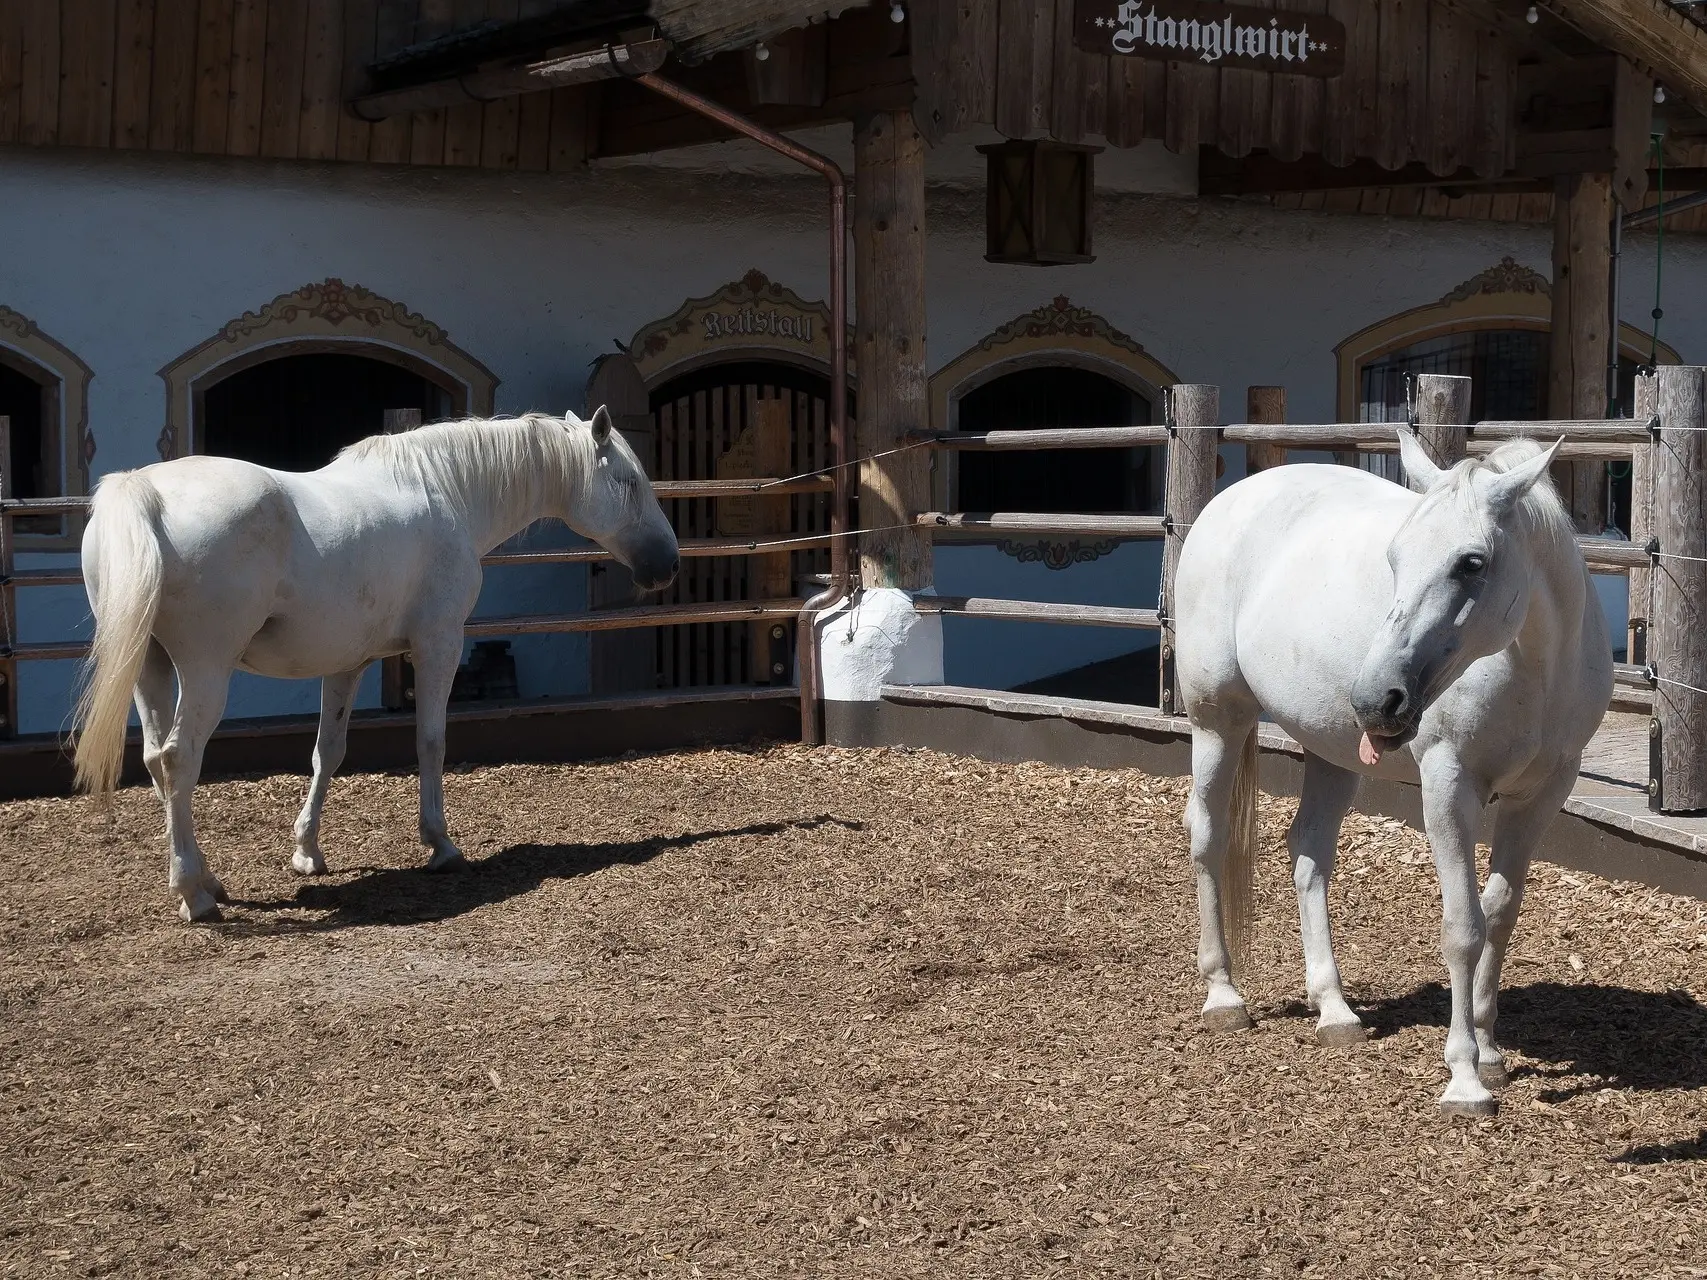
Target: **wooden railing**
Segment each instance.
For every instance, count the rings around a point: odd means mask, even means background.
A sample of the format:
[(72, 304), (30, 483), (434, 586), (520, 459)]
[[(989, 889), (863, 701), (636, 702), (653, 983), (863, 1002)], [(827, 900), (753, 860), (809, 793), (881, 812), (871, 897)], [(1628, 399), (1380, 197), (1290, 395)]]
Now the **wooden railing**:
[(1559, 459), (1629, 461), (1632, 466), (1632, 538), (1626, 541), (1587, 536), (1577, 539), (1586, 564), (1595, 572), (1630, 576), (1628, 658), (1614, 669), (1618, 689), (1647, 691), (1652, 705), (1649, 805), (1665, 812), (1707, 811), (1707, 450), (1702, 368), (1667, 367), (1638, 379), (1636, 413), (1632, 419), (1469, 422), (1470, 379), (1427, 374), (1418, 378), (1414, 423), (1287, 424), (1281, 388), (1250, 388), (1247, 416), (1272, 419), (1220, 425), (1218, 387), (1197, 385), (1173, 387), (1168, 425), (921, 434), (912, 439), (933, 450), (1103, 449), (1161, 444), (1167, 448), (1167, 476), (1162, 516), (932, 512), (918, 515), (918, 525), (936, 535), (1069, 533), (1107, 538), (1165, 540), (1158, 609), (1152, 610), (991, 599), (919, 598), (920, 611), (956, 616), (1153, 629), (1162, 632), (1159, 707), (1170, 714), (1179, 706), (1172, 670), (1173, 642), (1169, 618), (1179, 546), (1215, 490), (1217, 457), (1222, 443), (1243, 444), (1250, 471), (1284, 463), (1288, 451), (1332, 452), (1337, 456), (1396, 453), (1400, 431), (1412, 431), (1436, 463), (1445, 467), (1519, 437), (1562, 442)]

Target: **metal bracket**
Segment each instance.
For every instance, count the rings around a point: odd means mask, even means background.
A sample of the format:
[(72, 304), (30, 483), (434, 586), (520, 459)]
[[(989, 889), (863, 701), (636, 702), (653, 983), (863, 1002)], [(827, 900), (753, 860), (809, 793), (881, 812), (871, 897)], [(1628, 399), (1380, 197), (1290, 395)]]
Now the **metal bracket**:
[[(1663, 755), (1661, 729), (1661, 723), (1657, 714), (1650, 719), (1649, 734), (1649, 765), (1648, 806), (1651, 811), (1660, 811), (1664, 805), (1663, 786)], [(1655, 669), (1649, 667), (1650, 673)]]

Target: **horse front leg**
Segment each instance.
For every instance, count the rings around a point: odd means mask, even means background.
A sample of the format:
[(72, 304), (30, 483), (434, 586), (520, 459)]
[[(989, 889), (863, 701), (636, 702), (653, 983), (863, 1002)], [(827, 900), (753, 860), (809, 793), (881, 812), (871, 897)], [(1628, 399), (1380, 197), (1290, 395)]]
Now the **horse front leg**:
[(219, 919), (218, 903), (227, 900), (226, 890), (209, 869), (195, 836), (192, 809), (193, 793), (198, 781), (207, 742), (222, 717), (229, 683), (229, 668), (178, 665), (178, 695), (173, 725), (160, 747), (152, 772), (164, 799), (169, 847), (169, 889), (180, 901), (180, 916), (189, 923)]
[(1479, 1078), (1477, 1041), (1471, 1011), (1476, 970), (1487, 938), (1486, 920), (1477, 891), (1474, 838), (1483, 802), (1457, 761), (1438, 749), (1422, 760), (1421, 781), (1426, 834), (1432, 849), (1442, 896), (1442, 952), (1450, 978), (1451, 1010), (1444, 1057), (1452, 1077), (1438, 1104), (1445, 1113), (1484, 1116), (1496, 1113), (1498, 1102)]
[(1498, 998), (1504, 960), (1517, 919), (1533, 854), (1547, 828), (1575, 785), (1581, 761), (1575, 761), (1555, 774), (1536, 792), (1524, 798), (1502, 797), (1496, 821), (1489, 875), (1481, 900), (1488, 936), (1475, 972), (1474, 1015), (1479, 1077), (1490, 1088), (1502, 1088), (1509, 1080), (1504, 1057), (1495, 1038)]
[(290, 864), (292, 869), (303, 875), (325, 874), (326, 866), (318, 841), (320, 822), (331, 779), (343, 761), (346, 749), (350, 714), (357, 686), (365, 667), (325, 677), (322, 682), (322, 704), (313, 761), (314, 772), (306, 802), (294, 826), (295, 847)]
[(458, 624), (452, 636), (413, 648), (420, 799), (419, 829), (421, 841), (432, 850), (427, 865), (428, 871), (455, 870), (467, 865), (461, 850), (448, 838), (443, 795), (443, 770), (448, 699), (461, 654), (462, 628)]

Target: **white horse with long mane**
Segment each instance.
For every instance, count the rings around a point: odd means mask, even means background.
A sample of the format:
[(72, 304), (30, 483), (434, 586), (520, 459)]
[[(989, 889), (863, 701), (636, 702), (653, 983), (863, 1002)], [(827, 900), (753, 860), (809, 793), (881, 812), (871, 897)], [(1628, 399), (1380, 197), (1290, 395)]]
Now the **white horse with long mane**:
[(225, 895), (196, 842), (190, 805), (208, 740), (223, 714), (233, 668), (280, 678), (322, 678), (322, 704), (309, 797), (295, 825), (294, 869), (306, 875), (325, 872), (317, 831), (330, 779), (343, 758), (352, 701), (361, 672), (377, 658), (408, 652), (414, 665), (421, 839), (431, 850), (429, 870), (459, 866), (463, 857), (446, 832), (442, 785), (447, 702), (463, 649), (463, 627), (481, 587), (481, 556), (540, 518), (555, 517), (612, 553), (646, 590), (666, 586), (677, 570), (679, 546), (638, 460), (601, 406), (590, 421), (533, 414), (518, 418), (448, 422), (359, 441), (317, 472), (290, 474), (223, 457), (193, 456), (104, 477), (93, 498), (81, 556), (96, 632), (76, 716), (78, 785), (97, 794), (110, 793), (118, 782), (132, 697), (141, 721), (144, 761), (165, 808), (170, 855), (168, 884), (186, 921), (214, 918)]
[[(1339, 830), (1362, 775), (1417, 783), (1443, 897), (1442, 947), (1451, 982), (1451, 1015), (1444, 1056), (1452, 1076), (1439, 1105), (1450, 1112), (1490, 1114), (1507, 1069), (1494, 1035), (1501, 968), (1536, 845), (1575, 784), (1582, 752), (1608, 708), (1614, 680), (1608, 629), (1567, 514), (1545, 475), (1555, 450), (1518, 440), (1445, 471), (1435, 466), (1407, 431), (1400, 431), (1402, 461), (1420, 494), (1348, 467), (1297, 465), (1269, 470), (1229, 487), (1206, 507), (1185, 539), (1176, 575), (1176, 671), (1193, 731), (1193, 788), (1186, 816), (1200, 909), (1199, 970), (1209, 987), (1202, 1018), (1212, 1030), (1248, 1027), (1249, 1013), (1231, 978), (1248, 930), (1255, 845), (1256, 727), (1264, 712), (1303, 745), (1306, 763), (1299, 809), (1289, 833), (1309, 996), (1324, 1044), (1360, 1042), (1365, 1031), (1345, 999), (1332, 945), (1326, 902)], [(1498, 798), (1488, 884), (1478, 899), (1475, 847), (1482, 809)]]

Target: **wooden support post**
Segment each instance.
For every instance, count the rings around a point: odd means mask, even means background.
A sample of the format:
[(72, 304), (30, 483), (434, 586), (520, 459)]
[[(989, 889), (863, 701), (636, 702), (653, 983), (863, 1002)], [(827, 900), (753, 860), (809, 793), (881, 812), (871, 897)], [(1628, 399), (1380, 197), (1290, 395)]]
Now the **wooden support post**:
[(1176, 385), (1171, 392), (1170, 439), (1167, 448), (1167, 486), (1164, 503), (1166, 521), (1160, 604), (1162, 616), (1160, 707), (1166, 714), (1184, 714), (1174, 675), (1174, 652), (1175, 580), (1180, 552), (1193, 524), (1214, 495), (1220, 435), (1219, 388), (1213, 385)]
[[(16, 566), (12, 518), (0, 511), (0, 740), (16, 737), (18, 718), (17, 660), (11, 655), (18, 640), (16, 621), (16, 597), (12, 577)], [(10, 418), (0, 414), (0, 499), (13, 497)]]
[[(790, 401), (785, 398), (759, 398), (757, 386), (749, 389), (746, 428), (719, 465), (718, 478), (733, 473), (724, 471), (724, 464), (734, 459), (739, 468), (754, 477), (786, 476), (790, 469), (791, 439)], [(791, 499), (784, 495), (724, 499), (717, 504), (718, 534), (763, 540), (788, 537)], [(749, 679), (756, 684), (786, 684), (790, 679), (786, 642), (778, 648), (776, 630), (783, 627), (782, 639), (786, 641), (787, 627), (773, 620), (760, 620), (749, 625)], [(759, 600), (788, 597), (791, 585), (791, 555), (787, 552), (747, 557), (747, 598)]]
[[(1451, 468), (1467, 455), (1467, 429), (1471, 408), (1472, 379), (1468, 376), (1423, 374), (1416, 379), (1417, 440), (1438, 467)], [(1408, 487), (1419, 489), (1413, 481)]]
[(875, 459), (873, 455), (896, 449), (908, 434), (929, 427), (926, 362), (924, 145), (909, 112), (879, 112), (855, 123), (855, 205), (853, 225), (857, 368), (859, 373), (858, 456), (865, 458), (858, 473), (860, 527), (874, 531), (858, 537), (862, 586), (922, 589), (932, 582), (932, 549), (928, 535), (911, 524), (916, 515), (930, 506), (930, 450), (914, 449)]
[[(1633, 448), (1631, 463), (1631, 493), (1630, 540), (1639, 547), (1647, 545), (1656, 532), (1653, 517), (1656, 444), (1644, 444)], [(1646, 568), (1632, 569), (1628, 573), (1628, 614), (1626, 662), (1639, 665), (1647, 664), (1649, 627), (1652, 614), (1652, 571)], [(1635, 384), (1633, 416), (1638, 422), (1650, 420), (1658, 411), (1658, 379), (1653, 376), (1637, 377)]]
[(1707, 689), (1707, 408), (1706, 369), (1696, 366), (1662, 366), (1656, 371), (1661, 435), (1654, 457), (1654, 519), (1658, 532), (1660, 556), (1652, 573), (1653, 609), (1648, 648), (1658, 681), (1654, 697), (1655, 716), (1650, 729), (1650, 808), (1667, 813), (1707, 811), (1707, 695), (1699, 691)]
[[(1247, 388), (1247, 404), (1245, 421), (1254, 424), (1283, 424), (1286, 420), (1286, 389), (1281, 386), (1253, 386)], [(1246, 445), (1246, 473), (1249, 475), (1284, 465), (1287, 459), (1287, 449), (1284, 444), (1253, 442)]]
[[(407, 655), (395, 655), (381, 660), (381, 704), (386, 710), (401, 711), (412, 708), (413, 684), (411, 673), (406, 671)], [(383, 412), (382, 429), (383, 434), (394, 434), (422, 426), (422, 411), (417, 408), (388, 409)]]
[[(1611, 223), (1617, 213), (1611, 173), (1561, 175), (1556, 184), (1548, 417), (1558, 420), (1601, 419), (1607, 411), (1606, 383), (1610, 317)], [(1561, 464), (1556, 479), (1580, 533), (1595, 534), (1604, 529), (1607, 485), (1605, 463), (1596, 461)]]

